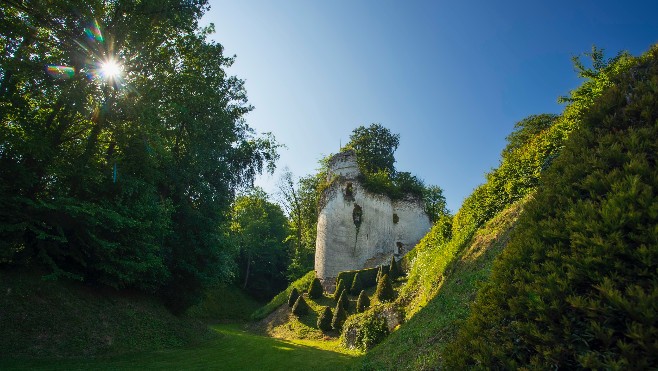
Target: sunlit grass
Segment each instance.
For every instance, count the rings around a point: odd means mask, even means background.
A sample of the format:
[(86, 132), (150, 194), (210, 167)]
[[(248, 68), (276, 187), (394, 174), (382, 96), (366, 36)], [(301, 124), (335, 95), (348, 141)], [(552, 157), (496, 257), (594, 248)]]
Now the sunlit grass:
[(353, 355), (335, 351), (322, 342), (306, 340), (288, 341), (253, 334), (244, 330), (239, 325), (216, 325), (211, 328), (219, 334), (218, 338), (193, 347), (166, 350), (95, 359), (43, 359), (39, 360), (29, 359), (0, 360), (0, 369), (5, 370), (96, 370), (101, 369), (124, 370), (149, 369), (194, 370), (202, 369), (223, 370), (338, 370), (349, 368), (357, 358)]

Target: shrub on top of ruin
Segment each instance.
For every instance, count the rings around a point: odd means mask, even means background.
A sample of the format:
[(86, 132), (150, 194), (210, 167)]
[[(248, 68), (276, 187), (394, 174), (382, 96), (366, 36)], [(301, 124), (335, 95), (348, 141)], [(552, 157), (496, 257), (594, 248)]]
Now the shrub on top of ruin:
[(347, 311), (349, 308), (349, 301), (348, 297), (347, 290), (344, 289), (341, 293), (337, 302), (341, 304), (343, 308)]
[(353, 280), (351, 284), (350, 292), (352, 295), (356, 295), (362, 291), (363, 286), (361, 281), (360, 274), (357, 272), (354, 276)]
[(357, 300), (356, 309), (357, 313), (360, 313), (366, 310), (370, 305), (370, 301), (366, 293), (365, 294), (365, 290), (361, 290)]
[(391, 281), (388, 274), (384, 274), (379, 281), (377, 287), (375, 295), (378, 301), (383, 302), (390, 301), (394, 299), (394, 292)]
[(334, 330), (339, 331), (341, 330), (344, 323), (347, 318), (347, 314), (340, 302), (338, 302), (335, 309), (334, 310), (333, 317), (331, 322), (331, 326)]
[(388, 274), (390, 279), (395, 280), (400, 274), (399, 268), (394, 256), (391, 258), (391, 262), (389, 266), (389, 270)]
[(300, 295), (297, 289), (293, 287), (290, 293), (288, 300), (288, 305), (289, 307), (293, 307), (296, 301)]
[(309, 286), (308, 290), (308, 294), (309, 298), (314, 299), (316, 299), (322, 297), (323, 293), (323, 289), (320, 280), (316, 277), (311, 283)]
[(301, 316), (308, 313), (309, 307), (305, 300), (304, 300), (303, 296), (299, 296), (294, 304), (292, 308), (292, 313), (296, 315), (297, 316)]
[(344, 290), (346, 288), (345, 285), (344, 281), (345, 280), (341, 279), (336, 286), (336, 288), (334, 292), (334, 300), (338, 300), (343, 289)]
[(320, 315), (318, 318), (317, 322), (317, 326), (320, 330), (325, 331), (330, 331), (332, 328), (332, 324), (333, 314), (330, 308), (331, 307), (325, 306), (322, 310)]

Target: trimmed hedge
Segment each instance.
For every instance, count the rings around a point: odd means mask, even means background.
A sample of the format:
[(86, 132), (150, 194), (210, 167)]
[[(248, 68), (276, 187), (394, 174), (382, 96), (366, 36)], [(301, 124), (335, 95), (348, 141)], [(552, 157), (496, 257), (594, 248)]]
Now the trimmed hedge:
[(291, 291), (290, 292), (287, 303), (289, 307), (293, 307), (300, 295), (297, 289), (293, 287)]
[(379, 302), (385, 302), (394, 300), (395, 293), (390, 280), (388, 274), (384, 274), (378, 283), (376, 291), (375, 296)]
[(359, 295), (357, 300), (356, 309), (356, 313), (360, 313), (366, 310), (370, 305), (370, 301), (367, 295), (364, 290), (362, 290)]
[(346, 289), (345, 285), (345, 281), (342, 279), (340, 280), (339, 280), (337, 285), (336, 286), (333, 297), (335, 299), (333, 300), (338, 300), (342, 291)]
[(317, 327), (321, 330), (326, 332), (327, 331), (331, 331), (332, 329), (332, 322), (333, 314), (330, 307), (326, 306), (322, 309), (320, 316), (318, 318), (317, 323)]
[(373, 268), (368, 268), (360, 270), (346, 271), (340, 272), (336, 278), (336, 282), (338, 282), (342, 279), (345, 282), (350, 284), (354, 281), (354, 277), (358, 272), (363, 289), (364, 289), (376, 286), (377, 282), (377, 274), (379, 267)]
[(296, 315), (297, 316), (301, 316), (307, 314), (309, 310), (309, 306), (308, 305), (304, 299), (303, 296), (299, 296), (296, 301), (292, 308), (292, 313)]
[(363, 286), (360, 279), (360, 275), (358, 271), (354, 276), (353, 280), (351, 284), (350, 293), (353, 295), (358, 295), (362, 290)]
[(323, 293), (323, 289), (320, 280), (316, 277), (311, 283), (309, 286), (308, 290), (308, 294), (309, 298), (314, 299), (316, 299), (322, 297)]
[(347, 318), (347, 314), (345, 310), (340, 302), (339, 301), (336, 305), (331, 323), (332, 328), (337, 331), (341, 330), (344, 323)]

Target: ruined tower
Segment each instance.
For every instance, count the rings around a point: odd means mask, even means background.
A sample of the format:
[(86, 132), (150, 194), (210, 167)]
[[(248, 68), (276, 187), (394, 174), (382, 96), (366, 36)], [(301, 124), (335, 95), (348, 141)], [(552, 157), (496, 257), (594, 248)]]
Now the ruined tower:
[(422, 204), (421, 200), (411, 197), (400, 200), (392, 200), (386, 195), (375, 194), (365, 190), (359, 179), (361, 173), (358, 166), (355, 153), (351, 150), (336, 154), (329, 160), (329, 170), (327, 175), (330, 186), (323, 192), (318, 218), (315, 263), (316, 276), (321, 279), (325, 287), (333, 285), (334, 279), (341, 271), (362, 269), (388, 263), (393, 255), (399, 259), (417, 244), (420, 239), (429, 231), (431, 224)]

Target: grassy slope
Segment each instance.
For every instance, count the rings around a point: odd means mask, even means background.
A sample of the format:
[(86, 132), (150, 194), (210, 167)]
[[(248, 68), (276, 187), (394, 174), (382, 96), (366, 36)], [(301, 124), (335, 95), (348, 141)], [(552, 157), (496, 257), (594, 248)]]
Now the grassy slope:
[(305, 292), (315, 277), (315, 272), (310, 270), (307, 274), (290, 284), (287, 289), (278, 294), (268, 303), (264, 306), (255, 310), (251, 315), (252, 320), (259, 320), (263, 319), (273, 312), (283, 304), (288, 302), (287, 301), (290, 294), (294, 286), (300, 292)]
[(187, 311), (187, 315), (191, 317), (201, 319), (208, 322), (244, 322), (250, 320), (250, 314), (262, 305), (250, 297), (237, 287), (232, 285), (226, 285), (220, 286), (207, 290), (206, 294), (201, 303), (192, 307)]
[(98, 359), (76, 360), (0, 360), (0, 369), (7, 370), (84, 370), (103, 369), (124, 370), (147, 369), (195, 370), (202, 369), (227, 370), (339, 370), (347, 368), (357, 359), (352, 355), (330, 351), (322, 348), (324, 343), (300, 340), (296, 341), (285, 341), (256, 335), (246, 332), (235, 325), (217, 325), (212, 328), (219, 336), (215, 339), (194, 347), (119, 356)]
[(2, 269), (0, 273), (0, 356), (49, 357), (89, 356), (141, 351), (182, 346), (210, 338), (214, 336), (201, 321), (175, 317), (154, 299), (136, 293), (118, 292), (111, 290), (98, 291), (75, 282), (57, 282), (43, 281), (39, 274), (22, 270)]
[[(441, 364), (441, 352), (456, 333), (460, 322), (467, 317), (470, 305), (473, 301), (479, 288), (479, 282), (487, 279), (490, 273), (492, 263), (507, 243), (511, 231), (527, 199), (514, 204), (500, 213), (483, 227), (477, 231), (465, 249), (458, 251), (455, 258), (445, 269), (442, 275), (444, 279), (440, 281), (434, 297), (425, 305), (419, 305), (417, 300), (411, 300), (409, 310), (416, 313), (411, 319), (388, 337), (385, 341), (366, 354), (361, 365), (356, 368), (367, 369), (434, 369)], [(432, 270), (425, 274), (436, 274)]]

